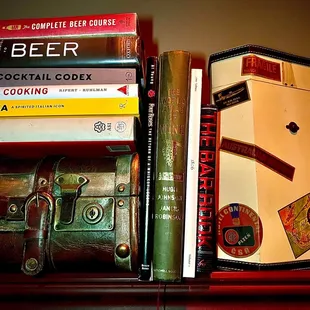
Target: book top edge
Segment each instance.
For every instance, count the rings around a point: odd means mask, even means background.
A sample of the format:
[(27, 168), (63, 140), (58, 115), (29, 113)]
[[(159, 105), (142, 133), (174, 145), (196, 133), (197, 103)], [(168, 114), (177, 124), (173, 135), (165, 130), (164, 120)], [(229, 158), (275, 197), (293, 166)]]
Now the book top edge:
[(138, 22), (138, 14), (134, 12), (123, 12), (121, 13), (107, 13), (97, 14), (77, 15), (67, 15), (63, 16), (43, 17), (32, 17), (20, 18), (2, 19), (0, 20), (0, 24), (2, 24), (8, 22), (10, 23), (24, 21), (22, 22), (33, 21), (43, 22), (46, 21), (54, 21), (64, 19), (72, 20), (82, 18), (107, 18), (125, 16), (135, 16)]

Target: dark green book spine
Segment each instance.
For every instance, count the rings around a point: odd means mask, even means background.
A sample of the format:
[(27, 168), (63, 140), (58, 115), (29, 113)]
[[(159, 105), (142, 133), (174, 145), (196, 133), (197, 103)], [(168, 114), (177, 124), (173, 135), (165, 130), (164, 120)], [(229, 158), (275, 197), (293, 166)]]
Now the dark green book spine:
[(185, 189), (186, 155), (187, 136), (188, 122), (188, 114), (190, 74), (191, 55), (187, 52), (181, 51), (171, 51), (160, 54), (159, 63), (159, 80), (157, 133), (155, 187), (154, 235), (153, 258), (153, 276), (154, 280), (166, 281), (180, 281), (182, 269), (183, 235), (184, 221)]

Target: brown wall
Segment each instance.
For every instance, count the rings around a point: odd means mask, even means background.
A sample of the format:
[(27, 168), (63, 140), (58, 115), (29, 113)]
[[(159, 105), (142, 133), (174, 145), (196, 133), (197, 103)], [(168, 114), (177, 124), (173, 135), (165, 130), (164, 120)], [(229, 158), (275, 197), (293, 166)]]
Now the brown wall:
[[(138, 12), (141, 22), (142, 32), (147, 50), (147, 55), (154, 54), (167, 50), (178, 49), (190, 50), (195, 56), (194, 67), (205, 69), (210, 54), (221, 50), (248, 43), (257, 44), (305, 56), (310, 57), (310, 0), (8, 0), (1, 0), (0, 19), (63, 16), (123, 12)], [(204, 100), (208, 100), (206, 85), (204, 95)]]
[(42, 17), (107, 13), (132, 11), (138, 13), (141, 19), (151, 19), (153, 24), (153, 40), (158, 43), (159, 52), (172, 49), (185, 49), (200, 54), (204, 54), (207, 59), (210, 53), (245, 43), (254, 43), (310, 57), (310, 0), (14, 0), (8, 1), (2, 0), (0, 15), (1, 19), (29, 17)]

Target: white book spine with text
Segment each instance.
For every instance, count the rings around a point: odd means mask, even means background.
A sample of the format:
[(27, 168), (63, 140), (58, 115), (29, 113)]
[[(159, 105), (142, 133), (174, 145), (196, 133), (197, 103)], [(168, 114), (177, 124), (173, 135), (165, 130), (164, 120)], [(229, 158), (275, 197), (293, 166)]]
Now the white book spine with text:
[(188, 138), (187, 155), (186, 187), (185, 214), (184, 242), (183, 253), (183, 277), (193, 278), (195, 277), (196, 263), (196, 235), (197, 221), (198, 187), (199, 157), (200, 118), (201, 114), (202, 85), (202, 69), (192, 69), (191, 72), (190, 100), (189, 111)]
[(92, 116), (90, 117), (64, 117), (42, 118), (35, 117), (7, 118), (1, 119), (0, 126), (0, 147), (2, 142), (47, 142), (91, 141), (135, 141), (135, 116)]

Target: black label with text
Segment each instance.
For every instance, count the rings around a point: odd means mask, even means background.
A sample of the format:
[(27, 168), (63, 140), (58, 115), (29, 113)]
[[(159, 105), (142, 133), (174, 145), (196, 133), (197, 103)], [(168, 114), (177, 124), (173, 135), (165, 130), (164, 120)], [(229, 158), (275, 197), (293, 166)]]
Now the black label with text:
[(221, 110), (247, 101), (250, 100), (250, 97), (246, 80), (243, 82), (239, 83), (227, 88), (213, 94), (213, 98), (214, 102), (220, 111)]

